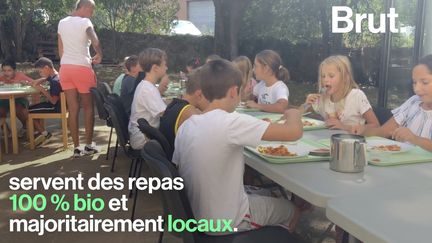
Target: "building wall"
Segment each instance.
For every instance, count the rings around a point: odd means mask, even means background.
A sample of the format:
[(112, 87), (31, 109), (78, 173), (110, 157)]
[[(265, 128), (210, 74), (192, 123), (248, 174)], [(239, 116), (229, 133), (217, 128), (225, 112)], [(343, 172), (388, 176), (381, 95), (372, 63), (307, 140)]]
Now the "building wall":
[(188, 16), (187, 12), (188, 8), (187, 4), (188, 0), (178, 0), (180, 6), (179, 10), (176, 15), (179, 20), (188, 20)]
[(188, 20), (192, 22), (199, 30), (205, 34), (214, 35), (215, 12), (214, 7), (212, 0), (178, 0), (180, 6), (179, 10), (176, 15), (179, 20)]

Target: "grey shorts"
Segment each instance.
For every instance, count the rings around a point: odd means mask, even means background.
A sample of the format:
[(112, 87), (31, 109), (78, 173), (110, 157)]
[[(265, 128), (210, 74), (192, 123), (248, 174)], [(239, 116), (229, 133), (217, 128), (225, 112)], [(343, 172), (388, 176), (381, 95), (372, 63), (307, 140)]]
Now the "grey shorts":
[(259, 195), (255, 194), (248, 194), (249, 206), (249, 212), (237, 227), (238, 231), (241, 231), (257, 229), (264, 226), (275, 226), (277, 225), (288, 228), (290, 222), (294, 214), (295, 208), (292, 202), (286, 199)]

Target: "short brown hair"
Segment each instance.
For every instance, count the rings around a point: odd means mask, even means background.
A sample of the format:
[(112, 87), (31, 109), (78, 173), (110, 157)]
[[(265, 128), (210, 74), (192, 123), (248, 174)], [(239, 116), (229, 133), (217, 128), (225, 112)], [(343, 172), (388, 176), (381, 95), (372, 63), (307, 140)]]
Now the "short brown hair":
[(200, 83), (201, 79), (201, 69), (200, 67), (198, 68), (193, 70), (188, 76), (188, 80), (186, 83), (186, 94), (192, 94), (196, 91), (202, 88)]
[(131, 71), (132, 67), (136, 66), (138, 63), (138, 56), (136, 55), (132, 55), (128, 57), (125, 60), (125, 61), (124, 65), (129, 72)]
[(45, 57), (43, 57), (39, 58), (34, 64), (34, 67), (37, 68), (42, 68), (46, 66), (48, 66), (50, 68), (54, 68), (53, 64), (51, 60)]
[(242, 75), (240, 71), (234, 64), (229, 61), (222, 59), (209, 62), (200, 68), (201, 87), (203, 94), (208, 101), (211, 102), (216, 99), (221, 99), (225, 97), (227, 92), (231, 87), (236, 86), (240, 89), (242, 81)]
[(147, 48), (139, 54), (139, 63), (141, 67), (144, 72), (150, 72), (151, 69), (153, 65), (161, 65), (161, 64), (164, 60), (167, 61), (167, 56), (165, 52), (164, 51), (157, 48)]

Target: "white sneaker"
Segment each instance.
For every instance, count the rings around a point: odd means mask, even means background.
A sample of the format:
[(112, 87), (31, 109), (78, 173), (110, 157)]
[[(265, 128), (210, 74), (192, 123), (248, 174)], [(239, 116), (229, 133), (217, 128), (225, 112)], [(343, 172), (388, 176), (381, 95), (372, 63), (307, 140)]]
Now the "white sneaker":
[(85, 145), (84, 149), (82, 151), (83, 154), (86, 155), (90, 155), (94, 154), (98, 152), (98, 150), (96, 146), (95, 142), (91, 142), (93, 143), (89, 146), (90, 145)]

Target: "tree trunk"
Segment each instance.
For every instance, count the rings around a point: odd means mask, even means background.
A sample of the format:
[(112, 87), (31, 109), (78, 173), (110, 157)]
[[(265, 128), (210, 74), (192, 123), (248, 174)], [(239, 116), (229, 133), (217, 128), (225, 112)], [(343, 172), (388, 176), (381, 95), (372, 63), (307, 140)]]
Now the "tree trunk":
[(8, 6), (7, 5), (6, 0), (0, 0), (0, 57), (2, 57), (5, 59), (9, 59), (13, 57), (11, 43), (10, 38), (8, 38), (9, 35), (6, 30), (7, 19), (3, 18), (7, 13)]
[(7, 37), (6, 29), (5, 28), (4, 23), (5, 22), (0, 20), (0, 48), (1, 54), (0, 52), (0, 57), (4, 57), (4, 59), (9, 59), (13, 57), (12, 50), (11, 52), (12, 47), (11, 46), (10, 41)]
[(22, 26), (22, 21), (19, 15), (14, 17), (14, 43), (16, 51), (16, 57), (18, 61), (22, 61), (22, 43), (23, 35), (26, 35), (23, 33)]
[(242, 17), (245, 10), (251, 0), (213, 0), (215, 7), (215, 53), (219, 55), (224, 58), (231, 59), (235, 58), (238, 54), (238, 31), (240, 27)]
[(327, 15), (326, 7), (327, 5), (327, 1), (321, 0), (317, 0), (317, 4), (319, 4), (320, 8), (319, 14), (320, 18), (320, 23), (322, 35), (322, 42), (325, 56), (329, 56), (330, 54), (330, 33), (329, 18)]

